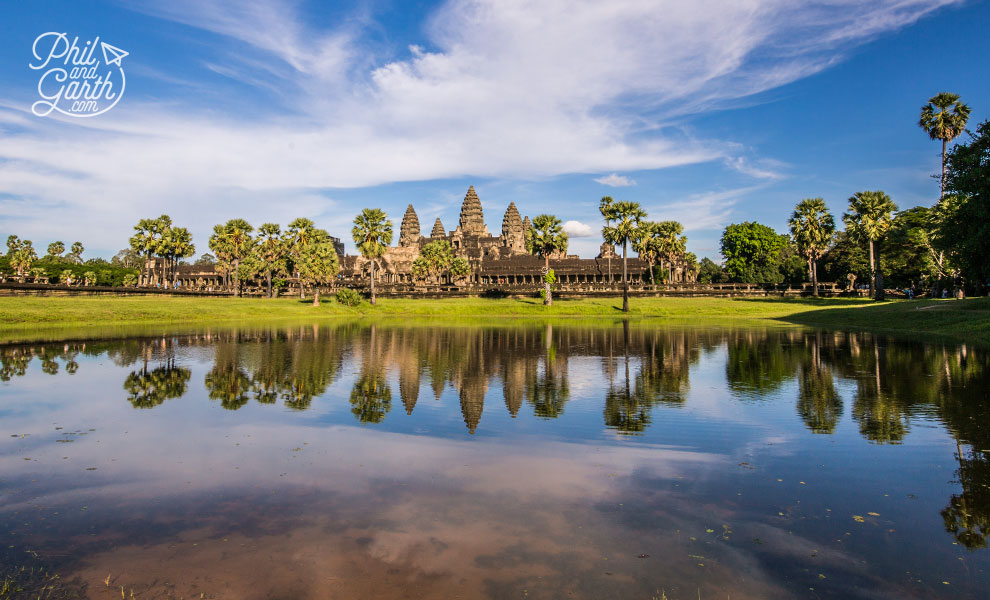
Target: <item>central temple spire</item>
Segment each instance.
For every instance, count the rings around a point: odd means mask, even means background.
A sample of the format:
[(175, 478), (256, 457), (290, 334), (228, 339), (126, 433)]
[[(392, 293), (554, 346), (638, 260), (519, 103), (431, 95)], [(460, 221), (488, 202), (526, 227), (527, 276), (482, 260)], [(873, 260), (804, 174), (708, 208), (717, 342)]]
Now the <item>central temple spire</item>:
[(472, 184), (469, 188), (462, 204), (460, 215), (459, 228), (464, 234), (469, 235), (483, 236), (488, 234), (484, 221), (482, 206)]

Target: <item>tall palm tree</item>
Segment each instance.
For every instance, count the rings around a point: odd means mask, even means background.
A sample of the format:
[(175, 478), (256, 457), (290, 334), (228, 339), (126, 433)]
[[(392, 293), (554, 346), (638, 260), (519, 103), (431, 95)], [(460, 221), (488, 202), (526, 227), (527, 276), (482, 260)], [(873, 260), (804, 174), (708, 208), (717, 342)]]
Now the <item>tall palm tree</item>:
[(621, 244), (623, 249), (623, 312), (629, 312), (628, 302), (627, 249), (628, 242), (636, 238), (639, 225), (642, 220), (646, 218), (647, 214), (636, 202), (620, 201), (613, 204), (609, 209), (607, 218), (616, 224), (607, 226), (603, 230), (603, 236), (607, 242), (614, 244)]
[(241, 280), (239, 272), (241, 263), (250, 254), (254, 241), (251, 235), (254, 229), (248, 222), (243, 219), (237, 218), (229, 220), (226, 224), (214, 226), (214, 235), (210, 237), (210, 247), (219, 259), (225, 262), (229, 265), (228, 277), (232, 273), (234, 280), (235, 294), (241, 296)]
[(292, 264), (292, 272), (299, 282), (299, 296), (301, 300), (304, 296), (305, 287), (302, 283), (300, 273), (298, 267), (301, 261), (301, 256), (304, 249), (315, 234), (316, 231), (314, 222), (306, 218), (298, 218), (289, 223), (285, 241)]
[(813, 295), (818, 297), (817, 262), (830, 245), (835, 233), (835, 224), (834, 219), (822, 198), (802, 199), (796, 207), (789, 221), (790, 230), (799, 251), (808, 261), (809, 273), (813, 286)]
[(283, 271), (286, 255), (286, 245), (283, 240), (279, 225), (271, 223), (264, 223), (258, 230), (256, 250), (266, 277), (266, 291), (269, 298), (273, 297), (272, 274)]
[(60, 241), (56, 241), (49, 244), (47, 250), (47, 255), (53, 258), (60, 259), (65, 250), (65, 246), (64, 242)]
[(568, 236), (562, 229), (561, 220), (553, 215), (541, 214), (533, 219), (532, 226), (526, 233), (526, 248), (529, 253), (543, 257), (545, 262), (543, 271), (544, 287), (544, 305), (548, 306), (552, 305), (551, 273), (549, 266), (549, 255), (559, 252), (566, 252), (568, 241)]
[(140, 284), (146, 286), (151, 285), (151, 259), (157, 247), (160, 238), (159, 223), (157, 219), (140, 219), (137, 225), (134, 226), (135, 233), (129, 240), (130, 247), (138, 254), (144, 258)]
[(848, 231), (858, 238), (867, 240), (869, 244), (869, 250), (871, 274), (871, 295), (876, 299), (881, 301), (884, 297), (882, 275), (877, 267), (875, 246), (877, 241), (882, 239), (891, 227), (892, 217), (891, 213), (897, 210), (897, 206), (884, 191), (862, 191), (849, 198), (849, 211), (842, 216)]
[(642, 221), (637, 231), (637, 237), (632, 240), (632, 248), (638, 255), (640, 259), (646, 261), (650, 266), (650, 273), (651, 285), (656, 285), (654, 270), (654, 265), (660, 261), (662, 256), (663, 248), (662, 242), (660, 236), (660, 229), (658, 223), (647, 221)]
[(687, 237), (682, 235), (683, 231), (683, 225), (677, 221), (663, 221), (656, 224), (656, 235), (659, 241), (659, 255), (666, 260), (668, 276), (673, 281), (674, 265), (676, 260), (680, 258), (685, 254), (687, 241)]
[[(605, 227), (608, 228), (611, 223), (611, 209), (614, 202), (613, 198), (609, 196), (601, 197), (599, 209), (605, 223)], [(611, 251), (607, 258), (609, 285), (612, 281), (611, 264)]]
[(370, 301), (373, 306), (376, 302), (375, 291), (375, 271), (377, 260), (383, 256), (391, 242), (393, 236), (392, 225), (385, 212), (380, 209), (365, 209), (355, 218), (352, 233), (354, 241), (361, 255), (370, 260), (371, 264), (370, 283)]
[(964, 129), (971, 111), (969, 106), (960, 102), (959, 95), (946, 92), (942, 92), (930, 98), (927, 104), (922, 107), (919, 124), (929, 135), (932, 140), (942, 140), (940, 190), (940, 198), (944, 196), (944, 189), (946, 169), (946, 155), (947, 143), (960, 135)]

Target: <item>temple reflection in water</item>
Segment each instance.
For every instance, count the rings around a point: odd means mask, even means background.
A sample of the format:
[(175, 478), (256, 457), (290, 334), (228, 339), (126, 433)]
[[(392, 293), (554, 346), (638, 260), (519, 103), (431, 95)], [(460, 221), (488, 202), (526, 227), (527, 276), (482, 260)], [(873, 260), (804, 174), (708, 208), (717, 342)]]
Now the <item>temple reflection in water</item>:
[[(602, 326), (563, 322), (519, 322), (504, 326), (437, 327), (429, 325), (358, 324), (250, 329), (115, 341), (4, 346), (0, 351), (0, 380), (9, 381), (36, 368), (48, 376), (72, 376), (80, 367), (79, 356), (104, 356), (129, 371), (121, 384), (121, 398), (137, 409), (151, 409), (198, 389), (224, 409), (237, 410), (253, 402), (304, 411), (318, 402), (347, 402), (355, 422), (370, 426), (414, 414), (424, 400), (455, 393), (466, 429), (472, 434), (482, 429), (486, 412), (501, 404), (512, 419), (525, 412), (540, 420), (562, 419), (567, 413), (575, 377), (597, 381), (590, 393), (599, 399), (603, 426), (618, 435), (641, 435), (653, 425), (660, 407), (677, 411), (691, 403), (691, 373), (704, 355), (723, 354), (729, 403), (759, 403), (774, 395), (792, 394), (795, 415), (813, 434), (832, 435), (845, 414), (863, 439), (875, 444), (902, 444), (919, 420), (937, 418), (956, 441), (958, 468), (954, 475), (960, 491), (951, 497), (941, 514), (946, 529), (966, 548), (985, 548), (990, 538), (990, 408), (985, 398), (990, 376), (988, 353), (967, 347), (893, 342), (877, 335), (786, 329), (666, 329), (620, 321)], [(211, 364), (201, 380), (193, 380), (190, 355)], [(347, 395), (327, 393), (337, 382), (350, 382)]]

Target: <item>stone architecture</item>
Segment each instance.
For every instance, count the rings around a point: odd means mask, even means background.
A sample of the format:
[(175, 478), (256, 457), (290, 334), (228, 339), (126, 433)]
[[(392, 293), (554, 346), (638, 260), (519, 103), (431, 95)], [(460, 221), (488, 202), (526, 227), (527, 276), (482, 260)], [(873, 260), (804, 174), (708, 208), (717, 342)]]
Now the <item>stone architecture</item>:
[(404, 247), (413, 246), (417, 245), (422, 236), (420, 234), (420, 226), (419, 221), (412, 204), (409, 204), (403, 218), (400, 229), (399, 246)]
[[(421, 236), (418, 217), (412, 204), (407, 207), (401, 224), (398, 246), (389, 248), (380, 261), (379, 282), (385, 286), (393, 285), (411, 292), (427, 284), (412, 277), (412, 263), (418, 256), (421, 248), (432, 241), (444, 240), (450, 243), (456, 255), (468, 261), (471, 270), (467, 276), (444, 284), (480, 292), (532, 288), (540, 285), (543, 260), (526, 252), (526, 233), (532, 226), (529, 216), (522, 217), (514, 202), (510, 202), (503, 216), (500, 236), (492, 235), (486, 226), (482, 204), (472, 185), (467, 191), (460, 210), (458, 225), (453, 231), (445, 231), (440, 218), (436, 219), (429, 238)], [(584, 259), (563, 253), (551, 257), (550, 264), (557, 276), (560, 288), (591, 289), (615, 288), (621, 277), (621, 260), (614, 247), (605, 243), (596, 259)], [(354, 287), (365, 288), (370, 270), (370, 261), (360, 256), (347, 256), (342, 259), (341, 284)], [(632, 256), (628, 261), (629, 276), (634, 285), (642, 285), (649, 279), (648, 264)], [(680, 268), (674, 276), (687, 280), (693, 275)]]

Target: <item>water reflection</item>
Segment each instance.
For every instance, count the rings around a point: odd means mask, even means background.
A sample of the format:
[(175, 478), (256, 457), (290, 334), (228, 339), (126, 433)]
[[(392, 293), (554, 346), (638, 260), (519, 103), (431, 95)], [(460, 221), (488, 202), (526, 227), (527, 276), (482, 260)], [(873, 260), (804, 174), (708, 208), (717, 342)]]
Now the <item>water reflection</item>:
[[(504, 326), (460, 327), (348, 323), (335, 326), (249, 329), (107, 342), (5, 346), (0, 349), (0, 381), (11, 382), (37, 374), (43, 382), (76, 377), (99, 365), (82, 357), (105, 357), (121, 368), (117, 391), (121, 406), (167, 413), (170, 400), (186, 397), (232, 419), (246, 419), (251, 412), (277, 415), (279, 406), (293, 418), (304, 418), (332, 406), (341, 406), (337, 423), (367, 425), (354, 431), (386, 430), (412, 420), (419, 424), (451, 411), (457, 432), (481, 435), (523, 426), (558, 431), (563, 422), (581, 428), (572, 444), (604, 439), (628, 445), (657, 443), (650, 432), (677, 433), (674, 424), (697, 427), (703, 443), (720, 439), (697, 423), (715, 410), (786, 419), (791, 431), (807, 431), (812, 444), (851, 435), (861, 448), (855, 452), (905, 453), (911, 441), (937, 426), (956, 442), (951, 487), (921, 517), (943, 529), (960, 545), (973, 551), (989, 547), (990, 531), (990, 407), (986, 392), (990, 383), (990, 359), (985, 351), (959, 346), (901, 343), (876, 335), (788, 329), (662, 329), (645, 322), (597, 326), (559, 322), (522, 322)], [(651, 490), (642, 501), (645, 516), (671, 500), (669, 496)], [(551, 480), (576, 467), (561, 460), (534, 479)], [(773, 511), (783, 519), (797, 505)], [(497, 480), (502, 474), (495, 469), (487, 475)]]

